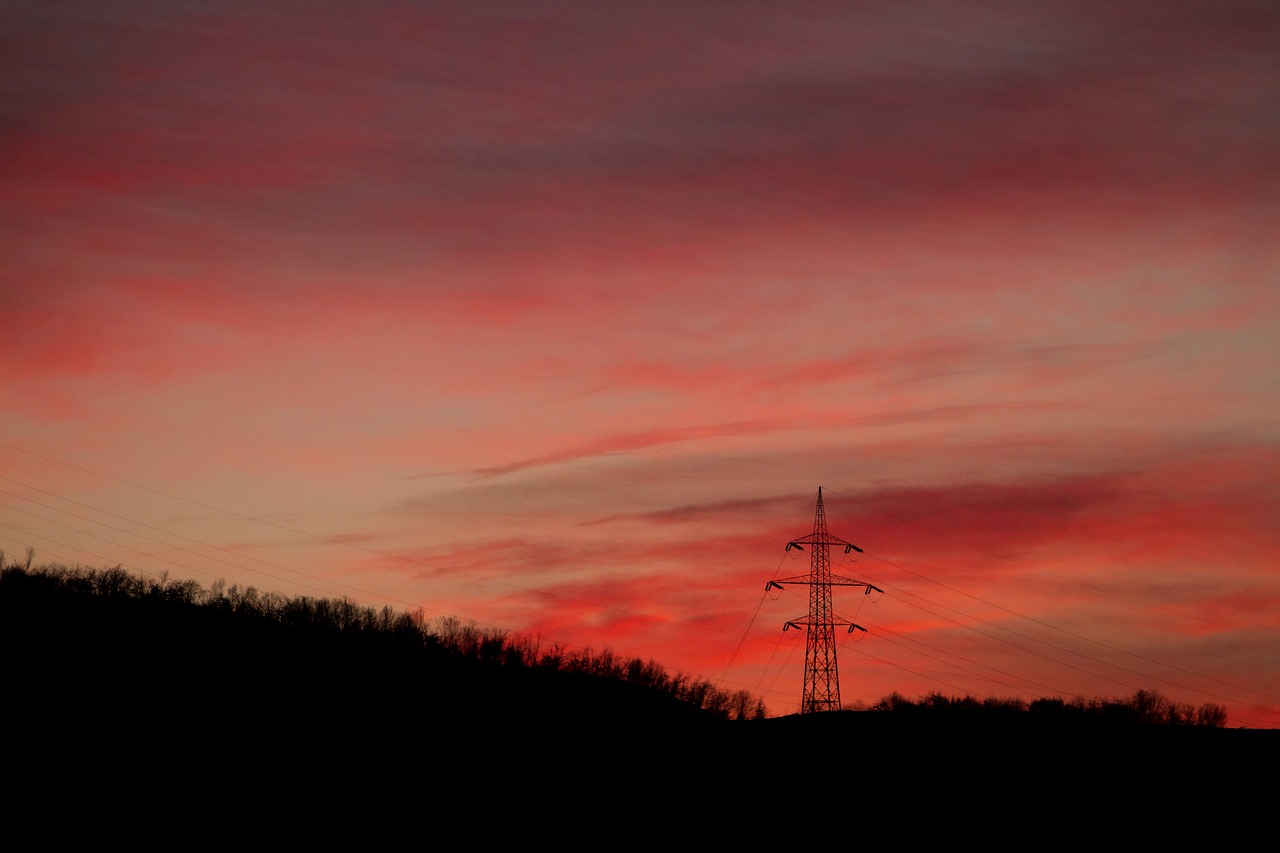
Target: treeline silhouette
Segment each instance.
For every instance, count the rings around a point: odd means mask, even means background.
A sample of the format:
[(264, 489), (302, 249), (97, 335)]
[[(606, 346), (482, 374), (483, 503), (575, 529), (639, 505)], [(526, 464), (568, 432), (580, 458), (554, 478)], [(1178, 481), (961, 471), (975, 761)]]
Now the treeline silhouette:
[[(53, 672), (76, 678), (87, 689), (100, 689), (126, 704), (137, 704), (130, 690), (170, 701), (176, 694), (230, 711), (228, 697), (242, 696), (250, 704), (269, 698), (274, 706), (302, 707), (316, 701), (365, 719), (374, 705), (382, 716), (418, 715), (423, 718), (549, 722), (589, 712), (628, 720), (661, 721), (764, 719), (768, 712), (763, 702), (746, 690), (725, 691), (706, 679), (668, 671), (656, 661), (616, 654), (612, 649), (575, 648), (450, 617), (429, 621), (422, 613), (364, 606), (348, 600), (284, 595), (218, 581), (207, 589), (195, 581), (135, 575), (119, 567), (102, 569), (56, 565), (31, 566), (30, 555), (25, 563), (6, 563), (0, 571), (0, 607), (8, 647), (24, 647), (28, 675), (44, 681)], [(388, 703), (389, 694), (404, 701)]]
[(1215, 703), (1205, 703), (1198, 707), (1174, 701), (1153, 690), (1138, 689), (1129, 699), (1105, 699), (1076, 697), (1070, 700), (1058, 697), (1036, 699), (1029, 702), (1015, 698), (994, 698), (976, 699), (971, 696), (955, 697), (936, 692), (912, 700), (895, 691), (869, 706), (858, 702), (850, 706), (850, 710), (886, 712), (898, 715), (923, 717), (937, 715), (984, 717), (1018, 714), (1081, 720), (1090, 719), (1122, 723), (1137, 723), (1153, 725), (1189, 725), (1221, 729), (1227, 722), (1227, 708)]

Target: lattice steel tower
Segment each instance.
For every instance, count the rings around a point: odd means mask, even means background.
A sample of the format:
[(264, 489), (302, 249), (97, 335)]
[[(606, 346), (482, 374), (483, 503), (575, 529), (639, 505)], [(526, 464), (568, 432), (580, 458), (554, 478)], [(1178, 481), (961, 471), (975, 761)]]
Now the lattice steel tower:
[(821, 488), (819, 486), (813, 532), (808, 536), (787, 542), (786, 550), (803, 549), (804, 544), (811, 547), (811, 568), (809, 574), (771, 581), (766, 586), (766, 591), (786, 585), (806, 584), (810, 587), (808, 618), (785, 622), (783, 629), (808, 627), (801, 713), (841, 709), (835, 635), (836, 625), (848, 626), (848, 632), (867, 630), (850, 621), (835, 618), (833, 614), (832, 586), (847, 586), (864, 587), (864, 594), (881, 590), (873, 585), (831, 574), (829, 552), (830, 545), (844, 546), (844, 554), (862, 549), (838, 537), (828, 533)]

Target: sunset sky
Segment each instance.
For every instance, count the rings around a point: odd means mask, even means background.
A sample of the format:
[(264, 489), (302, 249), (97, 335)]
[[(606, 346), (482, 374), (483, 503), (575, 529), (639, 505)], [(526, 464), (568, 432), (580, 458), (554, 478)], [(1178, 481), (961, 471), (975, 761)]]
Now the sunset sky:
[(799, 708), (805, 640), (781, 625), (806, 613), (805, 589), (764, 595), (766, 580), (808, 571), (785, 542), (809, 532), (820, 485), (831, 531), (866, 550), (834, 571), (884, 588), (883, 597), (837, 590), (836, 612), (869, 630), (841, 647), (842, 700), (872, 702), (887, 694), (1120, 697), (1150, 688), (1180, 702), (1225, 704), (1232, 725), (1280, 726), (1280, 5), (1261, 2), (719, 3), (48, 0), (0, 5), (0, 546), (9, 558), (106, 566), (451, 615), (574, 647), (605, 648), (760, 694), (775, 714)]

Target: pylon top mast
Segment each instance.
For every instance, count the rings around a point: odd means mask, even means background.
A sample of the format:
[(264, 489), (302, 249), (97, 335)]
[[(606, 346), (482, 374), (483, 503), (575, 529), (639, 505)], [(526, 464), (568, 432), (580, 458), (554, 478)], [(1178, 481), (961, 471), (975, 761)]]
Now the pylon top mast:
[(836, 586), (863, 586), (865, 595), (880, 589), (871, 584), (831, 574), (829, 550), (832, 545), (843, 546), (845, 554), (855, 551), (862, 552), (861, 548), (828, 532), (821, 487), (819, 486), (813, 531), (807, 536), (794, 539), (787, 543), (786, 550), (810, 548), (811, 566), (808, 574), (767, 582), (766, 590), (801, 584), (810, 586), (808, 618), (789, 620), (782, 630), (808, 628), (804, 682), (801, 706), (801, 713), (841, 709), (834, 626), (848, 626), (848, 632), (867, 630), (853, 622), (836, 618), (833, 614), (831, 587)]

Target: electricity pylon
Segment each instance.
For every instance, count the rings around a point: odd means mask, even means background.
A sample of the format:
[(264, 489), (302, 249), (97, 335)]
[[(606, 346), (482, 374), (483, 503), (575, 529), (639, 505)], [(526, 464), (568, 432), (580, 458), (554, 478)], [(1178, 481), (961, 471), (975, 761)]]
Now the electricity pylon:
[(782, 630), (808, 628), (801, 713), (836, 710), (841, 708), (835, 637), (835, 625), (848, 626), (848, 632), (867, 630), (856, 623), (833, 617), (832, 586), (865, 587), (864, 594), (882, 590), (870, 584), (831, 574), (829, 552), (830, 545), (843, 546), (845, 554), (862, 549), (838, 537), (828, 533), (821, 487), (819, 487), (813, 531), (809, 536), (787, 542), (786, 550), (803, 549), (804, 544), (811, 547), (811, 568), (808, 574), (768, 582), (765, 591), (788, 584), (804, 584), (810, 586), (808, 618), (787, 621)]

